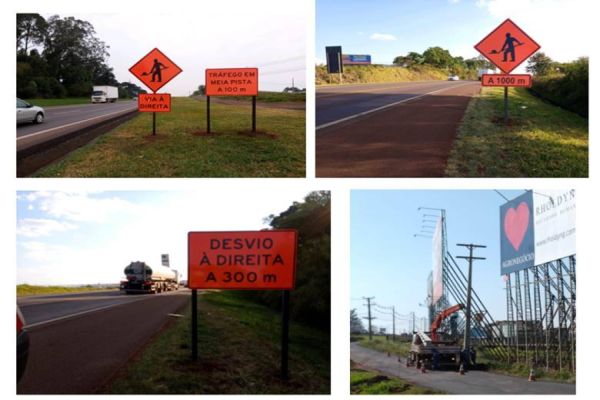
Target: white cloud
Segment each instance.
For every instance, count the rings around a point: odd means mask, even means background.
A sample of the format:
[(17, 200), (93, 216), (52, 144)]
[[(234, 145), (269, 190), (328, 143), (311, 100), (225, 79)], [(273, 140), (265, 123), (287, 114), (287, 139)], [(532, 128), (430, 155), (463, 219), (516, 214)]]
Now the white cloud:
[(398, 39), (392, 34), (382, 33), (374, 33), (370, 35), (370, 39), (374, 40), (387, 41), (393, 41)]
[(460, 0), (449, 0), (447, 1), (451, 4), (456, 4), (460, 2)]
[(483, 8), (487, 8), (488, 13), (500, 22), (507, 18), (511, 19), (537, 42), (541, 45), (541, 50), (554, 59), (562, 62), (571, 61), (579, 57), (589, 55), (592, 46), (590, 27), (594, 25), (591, 18), (596, 14), (592, 11), (593, 5), (587, 0), (478, 0), (477, 5)]
[(48, 219), (25, 218), (19, 220), (17, 224), (17, 234), (23, 236), (33, 238), (35, 237), (48, 236), (56, 232), (63, 232), (76, 229), (76, 225), (66, 222), (61, 222), (56, 220)]

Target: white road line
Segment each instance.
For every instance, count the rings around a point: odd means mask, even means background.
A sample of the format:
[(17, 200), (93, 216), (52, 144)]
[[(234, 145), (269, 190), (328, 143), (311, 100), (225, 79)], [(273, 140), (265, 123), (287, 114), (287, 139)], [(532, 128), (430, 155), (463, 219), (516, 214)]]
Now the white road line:
[(366, 115), (389, 108), (405, 102), (413, 100), (429, 95), (451, 89), (472, 84), (471, 82), (445, 88), (444, 88), (412, 97), (402, 100), (369, 110), (356, 114), (334, 121), (317, 126), (315, 130), (318, 130), (350, 120)]
[(42, 321), (24, 326), (25, 329), (36, 327), (55, 322), (62, 320), (71, 318), (103, 310), (116, 307), (127, 304), (129, 304), (146, 299), (147, 298), (143, 297), (136, 300), (127, 301), (122, 303), (109, 305), (79, 312), (78, 313), (70, 314), (48, 320)]
[(76, 125), (90, 121), (100, 118), (102, 118), (121, 113), (135, 109), (136, 108), (127, 108), (129, 109), (120, 110), (115, 112), (94, 117), (79, 121), (59, 126), (59, 127), (52, 128), (37, 132), (22, 136), (18, 137), (17, 141), (35, 136), (53, 131), (67, 127)]

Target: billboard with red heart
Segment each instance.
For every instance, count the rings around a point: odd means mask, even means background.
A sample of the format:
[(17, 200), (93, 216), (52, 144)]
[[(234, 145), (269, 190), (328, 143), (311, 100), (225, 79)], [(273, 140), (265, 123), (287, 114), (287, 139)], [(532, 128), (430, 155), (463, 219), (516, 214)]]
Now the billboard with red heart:
[(576, 225), (575, 213), (576, 207), (575, 189), (565, 190), (545, 190), (541, 192), (528, 191), (500, 207), (501, 275), (507, 274), (576, 254), (576, 245), (575, 241)]
[(502, 205), (500, 211), (501, 243), (501, 273), (506, 274), (523, 269), (534, 266), (535, 258), (535, 247), (533, 195), (532, 191), (527, 191), (526, 193)]

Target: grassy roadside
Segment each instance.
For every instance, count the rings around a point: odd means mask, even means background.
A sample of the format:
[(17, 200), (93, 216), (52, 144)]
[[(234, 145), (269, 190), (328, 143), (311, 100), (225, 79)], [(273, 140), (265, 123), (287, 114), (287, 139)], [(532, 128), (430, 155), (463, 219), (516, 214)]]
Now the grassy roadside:
[(252, 136), (240, 134), (251, 129), (251, 110), (248, 104), (233, 105), (211, 104), (211, 123), (214, 134), (206, 135), (206, 102), (188, 98), (172, 98), (172, 112), (157, 114), (157, 136), (151, 136), (152, 122), (152, 113), (144, 113), (72, 153), (63, 159), (39, 171), (35, 176), (48, 177), (305, 177), (305, 112), (300, 110), (264, 109), (257, 110), (257, 129), (268, 134)]
[(36, 106), (44, 107), (59, 106), (70, 105), (83, 104), (87, 104), (91, 102), (91, 97), (83, 97), (81, 98), (71, 98), (49, 99), (30, 99), (24, 100)]
[[(496, 373), (525, 378), (529, 377), (531, 366), (520, 362), (513, 362), (509, 363), (503, 362), (499, 362), (490, 357), (484, 352), (479, 352), (478, 356), (478, 362), (485, 364), (488, 371)], [(547, 370), (543, 367), (538, 367), (534, 368), (536, 379), (564, 383), (576, 383), (576, 376), (572, 371), (568, 371), (568, 365), (563, 371), (553, 370)], [(535, 356), (534, 352), (529, 353), (530, 360), (533, 360)], [(519, 353), (522, 361), (524, 356), (525, 358), (524, 352)], [(568, 361), (566, 359), (564, 365), (567, 365)]]
[(503, 106), (503, 88), (483, 88), (481, 95), (472, 99), (465, 114), (447, 164), (446, 175), (452, 177), (588, 177), (588, 120), (577, 115), (544, 102), (532, 95), (522, 88), (509, 88), (509, 106), (510, 126), (506, 127), (501, 121)]
[(400, 341), (398, 337), (396, 341), (392, 341), (390, 335), (389, 340), (382, 336), (374, 336), (370, 342), (367, 335), (361, 335), (358, 343), (360, 346), (387, 353), (388, 352), (395, 355), (403, 357), (407, 356), (410, 350), (410, 343), (406, 341)]
[(443, 394), (443, 392), (417, 386), (395, 377), (391, 377), (384, 375), (377, 371), (369, 370), (363, 368), (351, 361), (350, 382), (350, 388), (351, 394), (439, 394)]
[[(290, 93), (276, 92), (260, 91), (257, 97), (258, 102), (274, 103), (281, 102), (306, 102), (306, 92), (298, 93)], [(223, 98), (234, 100), (247, 102), (251, 101), (252, 97), (248, 96), (228, 96)]]
[(185, 318), (178, 319), (173, 325), (156, 338), (133, 360), (123, 369), (103, 392), (113, 394), (330, 394), (330, 349), (329, 334), (292, 322), (290, 326), (290, 380), (286, 384), (278, 377), (280, 357), (279, 349), (280, 337), (280, 314), (264, 307), (247, 301), (234, 292), (203, 292), (198, 302), (199, 360), (195, 362), (190, 361), (190, 306), (184, 312)]
[(112, 290), (111, 289), (117, 290), (117, 288), (112, 287), (114, 288), (87, 285), (89, 286), (68, 287), (60, 286), (41, 286), (22, 284), (17, 286), (17, 296), (21, 297), (37, 295), (54, 294), (61, 294), (74, 293), (96, 291)]
[[(344, 72), (342, 78), (342, 84), (361, 83), (380, 83), (418, 81), (429, 80), (446, 80), (448, 77), (448, 71), (438, 69), (428, 66), (421, 66), (413, 68), (407, 68), (394, 66), (370, 65), (358, 66), (344, 66)], [(340, 83), (338, 74), (328, 74), (326, 66), (322, 65), (315, 66), (315, 85), (339, 84)]]

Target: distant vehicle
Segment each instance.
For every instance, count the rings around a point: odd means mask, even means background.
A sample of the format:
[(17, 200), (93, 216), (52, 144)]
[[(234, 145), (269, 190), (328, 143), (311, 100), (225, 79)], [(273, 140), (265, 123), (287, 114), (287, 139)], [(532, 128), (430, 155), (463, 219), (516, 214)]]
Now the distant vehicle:
[(17, 98), (16, 107), (17, 123), (21, 123), (32, 122), (37, 124), (41, 124), (44, 120), (45, 116), (45, 112), (43, 108), (33, 105), (21, 99)]
[(482, 75), (487, 74), (494, 74), (497, 72), (493, 69), (479, 69), (478, 72), (478, 80), (481, 80), (482, 76)]
[(111, 86), (93, 86), (93, 90), (91, 98), (91, 103), (101, 103), (116, 102), (118, 98), (118, 88)]
[(452, 75), (448, 77), (448, 80), (451, 81), (459, 81), (460, 79), (458, 75)]
[(25, 321), (22, 314), (20, 310), (17, 305), (17, 382), (19, 382), (23, 375), (25, 371), (27, 363), (28, 358), (29, 346), (29, 336), (28, 331), (24, 329)]
[(120, 282), (120, 290), (124, 290), (127, 294), (136, 293), (158, 293), (175, 290), (178, 290), (178, 272), (169, 268), (164, 266), (152, 267), (148, 266), (145, 262), (137, 261), (130, 263), (125, 269), (126, 280)]

